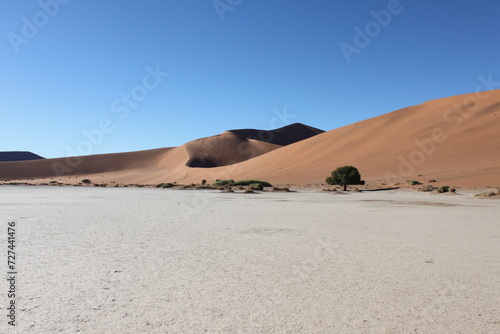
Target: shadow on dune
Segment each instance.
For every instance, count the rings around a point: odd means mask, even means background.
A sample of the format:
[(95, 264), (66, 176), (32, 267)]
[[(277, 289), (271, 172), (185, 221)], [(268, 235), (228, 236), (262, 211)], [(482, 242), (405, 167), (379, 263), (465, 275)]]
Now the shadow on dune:
[(265, 130), (245, 129), (233, 130), (227, 131), (248, 139), (252, 139), (283, 146), (286, 146), (302, 140), (307, 139), (325, 131), (315, 128), (299, 123), (295, 123), (284, 127), (272, 130)]

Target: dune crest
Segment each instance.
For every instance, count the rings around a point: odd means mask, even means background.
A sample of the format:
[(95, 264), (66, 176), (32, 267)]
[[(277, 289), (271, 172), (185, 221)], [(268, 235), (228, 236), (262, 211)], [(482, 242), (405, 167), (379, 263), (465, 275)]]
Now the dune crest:
[(249, 139), (253, 139), (282, 146), (286, 146), (312, 137), (325, 132), (325, 131), (299, 123), (295, 123), (273, 130), (263, 130), (247, 129), (231, 130), (227, 131)]

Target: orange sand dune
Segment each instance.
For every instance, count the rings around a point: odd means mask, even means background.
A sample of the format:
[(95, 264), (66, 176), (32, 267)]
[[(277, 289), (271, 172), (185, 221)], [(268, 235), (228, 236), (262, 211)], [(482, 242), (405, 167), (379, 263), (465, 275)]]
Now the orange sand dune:
[(86, 175), (98, 173), (106, 173), (122, 171), (145, 170), (145, 171), (153, 169), (157, 164), (160, 157), (169, 153), (176, 148), (163, 148), (152, 150), (122, 153), (96, 155), (77, 157), (50, 159), (28, 161), (6, 162), (0, 163), (0, 180), (43, 178), (50, 178), (62, 176)]
[(325, 133), (234, 166), (228, 172), (236, 177), (261, 178), (278, 183), (322, 183), (331, 170), (343, 165), (353, 165), (359, 168), (363, 178), (369, 182), (381, 182), (392, 183), (410, 179), (427, 180), (432, 179), (464, 186), (500, 186), (500, 90), (474, 94), (469, 94), (429, 101), (420, 105), (403, 109), (337, 129)]
[[(420, 105), (406, 108), (330, 131), (271, 151), (239, 163), (216, 168), (191, 168), (185, 165), (194, 151), (190, 143), (173, 149), (162, 149), (138, 152), (124, 153), (117, 159), (118, 155), (110, 155), (82, 157), (82, 162), (65, 175), (76, 175), (123, 183), (154, 183), (165, 182), (198, 183), (204, 178), (210, 182), (218, 178), (246, 179), (250, 178), (263, 179), (278, 184), (307, 184), (322, 183), (331, 170), (343, 165), (355, 165), (368, 183), (383, 183), (391, 184), (411, 179), (423, 181), (432, 179), (458, 186), (500, 186), (500, 90), (486, 92), (456, 96), (427, 102)], [(0, 163), (0, 178), (4, 180), (38, 178), (54, 176), (49, 167), (54, 161), (64, 163), (65, 159), (51, 159), (42, 161)], [(264, 145), (273, 143), (259, 142), (263, 152), (271, 147)], [(239, 159), (237, 151), (228, 155), (234, 160)], [(209, 153), (199, 150), (195, 153), (201, 156)], [(235, 138), (226, 133), (220, 137)], [(258, 142), (249, 140), (254, 145)]]
[(189, 159), (185, 164), (189, 167), (214, 167), (230, 165), (236, 163), (250, 159), (281, 147), (282, 146), (246, 138), (231, 132), (224, 132), (223, 134), (211, 137), (195, 140), (185, 144), (187, 150), (189, 155)]
[(232, 130), (224, 132), (223, 134), (195, 140), (185, 144), (187, 150), (190, 158), (185, 165), (189, 167), (217, 167), (229, 165), (248, 160), (281, 147), (312, 137), (324, 131), (304, 125), (299, 123), (295, 123), (275, 130), (260, 130), (250, 129)]

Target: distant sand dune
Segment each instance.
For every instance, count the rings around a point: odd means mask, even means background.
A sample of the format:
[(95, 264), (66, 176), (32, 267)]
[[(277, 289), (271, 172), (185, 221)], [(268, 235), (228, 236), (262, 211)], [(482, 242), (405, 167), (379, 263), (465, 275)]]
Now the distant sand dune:
[[(259, 138), (258, 130), (232, 130), (217, 136), (196, 140), (179, 147), (127, 153), (82, 157), (81, 163), (64, 175), (85, 175), (123, 183), (198, 182), (202, 179), (212, 181), (218, 178), (246, 179), (251, 178), (264, 179), (276, 184), (300, 184), (321, 183), (334, 168), (344, 165), (357, 166), (366, 182), (391, 183), (404, 182), (409, 179), (427, 180), (432, 179), (458, 186), (500, 186), (500, 89), (478, 94), (469, 94), (429, 101), (417, 106), (409, 107), (313, 136), (299, 141), (290, 141), (285, 147), (283, 141), (296, 134), (291, 126), (290, 133), (280, 134), (275, 132), (273, 141)], [(11, 162), (0, 162), (0, 180), (55, 177), (52, 167), (54, 162), (65, 163), (66, 159), (51, 159), (39, 161)], [(306, 126), (301, 125), (301, 129), (307, 132)], [(218, 166), (213, 168), (191, 168)]]
[(273, 130), (260, 130), (250, 129), (230, 130), (229, 132), (239, 135), (245, 138), (257, 140), (282, 146), (290, 145), (296, 142), (304, 140), (325, 132), (325, 131), (299, 123), (296, 123)]
[(19, 161), (36, 160), (40, 159), (44, 159), (44, 158), (38, 155), (31, 152), (19, 151), (10, 151), (8, 152), (0, 152), (0, 162)]

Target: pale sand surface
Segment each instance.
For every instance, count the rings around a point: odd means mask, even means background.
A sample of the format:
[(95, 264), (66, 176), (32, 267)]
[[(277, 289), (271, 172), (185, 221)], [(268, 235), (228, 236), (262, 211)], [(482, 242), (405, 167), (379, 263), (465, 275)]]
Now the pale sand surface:
[(340, 194), (306, 192), (301, 193), (225, 194), (216, 192), (180, 191), (159, 189), (43, 187), (17, 187), (1, 186), (0, 193), (2, 231), (0, 242), (5, 251), (7, 221), (16, 220), (19, 264), (18, 328), (7, 327), (5, 304), (6, 281), (2, 285), (0, 333), (498, 333), (500, 329), (500, 263), (500, 201), (473, 198), (469, 195), (448, 196), (409, 192), (372, 192)]

